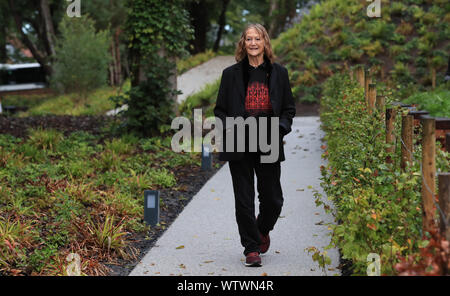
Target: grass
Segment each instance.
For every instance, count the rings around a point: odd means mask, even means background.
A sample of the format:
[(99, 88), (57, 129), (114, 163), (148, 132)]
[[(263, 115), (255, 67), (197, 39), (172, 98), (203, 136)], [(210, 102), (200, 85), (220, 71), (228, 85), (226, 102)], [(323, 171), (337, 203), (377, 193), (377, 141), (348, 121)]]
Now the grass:
[(219, 89), (221, 78), (212, 83), (206, 85), (198, 92), (186, 98), (186, 100), (179, 106), (180, 113), (189, 118), (193, 117), (192, 116), (192, 110), (196, 108), (204, 108), (203, 113), (206, 117), (214, 116), (213, 111), (217, 97)]
[(213, 58), (218, 55), (220, 54), (215, 52), (214, 52), (210, 49), (206, 51), (192, 56), (188, 56), (187, 58), (181, 59), (177, 61), (177, 69), (178, 75), (180, 75), (197, 66)]
[[(23, 139), (0, 133), (0, 275), (64, 275), (69, 262), (64, 259), (72, 252), (81, 256), (82, 274), (93, 275), (108, 274), (104, 262), (115, 262), (120, 258), (126, 259), (136, 253), (129, 245), (129, 233), (140, 233), (148, 230), (142, 219), (143, 191), (147, 189), (160, 190), (164, 188), (175, 188), (177, 181), (173, 172), (184, 166), (200, 165), (199, 154), (190, 153), (182, 154), (173, 152), (170, 147), (170, 137), (164, 138), (158, 137), (146, 139), (140, 139), (130, 135), (106, 139), (84, 132), (76, 132), (66, 136), (56, 130), (31, 130), (28, 137)], [(160, 200), (164, 207), (164, 197)]]
[(450, 90), (448, 89), (441, 88), (436, 90), (427, 92), (423, 92), (415, 94), (409, 97), (403, 101), (405, 103), (418, 105), (418, 110), (424, 110), (428, 111), (431, 116), (438, 117), (445, 117), (450, 118)]
[(87, 99), (79, 99), (76, 94), (63, 94), (45, 95), (41, 94), (37, 95), (20, 95), (9, 96), (5, 98), (3, 104), (29, 108), (27, 111), (18, 113), (20, 117), (34, 116), (39, 115), (71, 115), (75, 116), (82, 115), (99, 115), (104, 114), (115, 107), (113, 102), (108, 98), (129, 89), (130, 85), (128, 80), (124, 85), (123, 89), (119, 89), (114, 87), (105, 86), (95, 90), (89, 94)]
[(320, 2), (311, 9), (310, 14), (302, 18), (301, 22), (296, 24), (273, 41), (273, 49), (280, 63), (286, 66), (289, 72), (294, 97), (299, 101), (309, 101), (320, 98), (322, 93), (322, 83), (333, 74), (357, 64), (373, 66), (377, 80), (381, 75), (381, 67), (386, 74), (390, 73), (393, 79), (388, 80), (393, 85), (415, 83), (422, 86), (422, 90), (431, 86), (431, 67), (437, 71), (437, 81), (442, 81), (447, 65), (448, 52), (450, 48), (450, 43), (447, 37), (450, 33), (449, 13), (450, 7), (447, 1), (442, 0), (432, 1), (408, 0), (382, 4), (382, 18), (368, 18), (365, 12), (369, 3), (359, 0), (330, 0)]

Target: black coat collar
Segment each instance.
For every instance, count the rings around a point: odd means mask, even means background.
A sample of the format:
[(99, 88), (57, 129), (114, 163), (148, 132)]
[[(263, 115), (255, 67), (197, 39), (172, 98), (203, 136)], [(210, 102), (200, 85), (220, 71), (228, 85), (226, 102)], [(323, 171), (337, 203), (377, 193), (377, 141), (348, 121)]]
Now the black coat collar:
[[(246, 90), (249, 78), (248, 76), (249, 64), (248, 58), (246, 55), (241, 61), (237, 63), (236, 69), (238, 73), (236, 81), (237, 85), (242, 101), (245, 102)], [(273, 93), (275, 89), (276, 75), (276, 71), (273, 71), (274, 67), (268, 58), (264, 54), (265, 66), (268, 71), (269, 79), (269, 94), (271, 101), (274, 96)]]

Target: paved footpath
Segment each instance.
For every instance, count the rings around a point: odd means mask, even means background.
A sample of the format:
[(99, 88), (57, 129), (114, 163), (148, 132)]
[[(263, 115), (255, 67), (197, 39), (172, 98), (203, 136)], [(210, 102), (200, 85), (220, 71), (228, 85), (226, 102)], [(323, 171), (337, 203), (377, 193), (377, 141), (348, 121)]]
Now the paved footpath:
[[(268, 252), (262, 256), (263, 266), (258, 268), (244, 267), (243, 249), (240, 242), (234, 211), (234, 198), (228, 162), (207, 182), (131, 273), (132, 276), (145, 275), (205, 275), (250, 276), (265, 275), (274, 276), (297, 275), (335, 275), (341, 273), (336, 268), (339, 263), (338, 251), (334, 249), (327, 251), (332, 260), (332, 265), (327, 267), (326, 274), (304, 249), (313, 246), (321, 249), (329, 243), (328, 228), (325, 223), (333, 221), (331, 215), (327, 215), (322, 209), (315, 206), (313, 192), (307, 186), (312, 186), (320, 192), (320, 165), (324, 164), (321, 158), (321, 139), (324, 134), (320, 129), (319, 117), (295, 117), (293, 123), (292, 132), (285, 137), (285, 145), (286, 161), (282, 162), (281, 179), (285, 202), (280, 218), (271, 234), (272, 243)], [(258, 209), (256, 197), (254, 206)]]
[(183, 92), (177, 96), (177, 102), (180, 103), (184, 101), (187, 97), (199, 91), (206, 85), (214, 82), (221, 77), (223, 70), (227, 67), (232, 65), (236, 62), (234, 56), (217, 56), (202, 64), (191, 69), (177, 78), (177, 88)]

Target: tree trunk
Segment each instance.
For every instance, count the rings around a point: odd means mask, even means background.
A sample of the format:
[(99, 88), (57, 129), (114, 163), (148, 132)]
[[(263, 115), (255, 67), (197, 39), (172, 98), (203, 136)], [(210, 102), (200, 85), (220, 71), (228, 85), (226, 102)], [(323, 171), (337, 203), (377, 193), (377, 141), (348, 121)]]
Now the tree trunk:
[(121, 29), (117, 28), (115, 32), (114, 39), (115, 40), (114, 45), (115, 54), (114, 55), (115, 59), (114, 61), (115, 77), (115, 81), (116, 85), (120, 85), (122, 82), (122, 69), (120, 51), (120, 39)]
[(194, 29), (194, 39), (190, 42), (192, 42), (193, 48), (191, 51), (192, 54), (203, 52), (206, 50), (207, 33), (209, 29), (210, 25), (209, 17), (208, 12), (208, 8), (205, 0), (202, 0), (198, 2), (192, 2), (189, 8), (189, 11), (192, 21), (191, 23)]
[[(169, 84), (171, 89), (173, 90), (177, 90), (177, 76), (176, 57), (174, 56), (169, 56), (166, 51), (163, 45), (159, 51), (158, 50), (158, 55), (161, 57), (165, 57), (168, 61), (172, 63), (174, 67), (171, 72), (172, 72), (172, 74), (169, 78)], [(174, 113), (178, 115), (177, 113), (178, 111), (178, 106), (177, 97), (179, 97), (175, 94), (176, 95), (172, 95), (169, 99), (173, 100), (173, 109)]]
[(268, 33), (271, 39), (274, 36), (276, 28), (276, 18), (275, 16), (277, 12), (279, 5), (279, 0), (270, 0), (269, 17)]
[(52, 17), (50, 11), (48, 0), (40, 0), (40, 10), (44, 25), (45, 31), (46, 42), (47, 42), (49, 50), (49, 55), (54, 56), (55, 56), (55, 44), (54, 42), (55, 38), (55, 34)]
[(111, 52), (112, 60), (109, 65), (109, 76), (110, 86), (114, 86), (116, 85), (115, 74), (115, 55), (114, 44), (114, 40), (112, 40), (111, 43), (110, 48)]
[(43, 68), (46, 74), (50, 76), (53, 72), (51, 66), (47, 64), (47, 56), (41, 53), (34, 44), (22, 30), (23, 22), (20, 14), (15, 10), (14, 0), (9, 0), (8, 2), (10, 10), (15, 22), (18, 33), (22, 36), (22, 41), (27, 47), (31, 52), (33, 56), (37, 61)]
[[(0, 22), (0, 63), (6, 63), (7, 59), (6, 44), (6, 38), (7, 34), (6, 29), (6, 23), (5, 25), (6, 20), (2, 19), (1, 18), (2, 22)], [(1, 15), (0, 18), (2, 17)]]
[(226, 21), (226, 15), (227, 7), (230, 1), (231, 0), (223, 0), (222, 3), (222, 10), (218, 21), (219, 27), (215, 43), (213, 47), (213, 51), (216, 52), (218, 51), (220, 44), (220, 42)]

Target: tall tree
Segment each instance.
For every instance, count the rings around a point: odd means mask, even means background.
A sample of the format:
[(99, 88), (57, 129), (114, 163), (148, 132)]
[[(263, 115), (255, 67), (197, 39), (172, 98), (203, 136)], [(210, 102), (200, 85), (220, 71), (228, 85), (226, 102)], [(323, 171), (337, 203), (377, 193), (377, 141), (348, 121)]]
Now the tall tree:
[(127, 22), (125, 27), (130, 51), (129, 55), (132, 75), (131, 88), (129, 98), (125, 102), (129, 105), (125, 115), (128, 119), (128, 127), (146, 135), (154, 134), (160, 125), (170, 123), (172, 113), (176, 110), (176, 65), (174, 61), (175, 57), (186, 53), (186, 48), (193, 32), (190, 27), (188, 14), (184, 7), (182, 0), (129, 0), (127, 4), (128, 14)]
[(294, 18), (297, 13), (297, 9), (306, 6), (310, 0), (269, 0), (268, 11), (268, 17), (265, 22), (269, 34), (271, 38), (276, 38), (281, 32), (285, 30), (287, 24), (289, 24)]
[(213, 47), (213, 51), (216, 52), (218, 51), (222, 35), (224, 28), (226, 24), (226, 13), (228, 5), (230, 2), (230, 0), (222, 0), (222, 7), (220, 16), (218, 22), (219, 27), (218, 30), (216, 40)]
[(121, 49), (122, 45), (126, 42), (122, 39), (123, 27), (126, 21), (127, 13), (125, 6), (126, 4), (126, 0), (91, 0), (84, 3), (84, 9), (96, 22), (96, 28), (99, 30), (109, 30), (111, 37), (110, 53), (112, 57), (112, 60), (109, 69), (109, 79), (111, 85), (119, 85), (123, 82), (122, 67), (122, 61), (124, 56), (126, 56), (126, 51)]
[(207, 33), (210, 29), (211, 25), (210, 16), (211, 9), (210, 8), (210, 1), (206, 0), (195, 0), (188, 3), (188, 9), (190, 16), (191, 20), (191, 24), (194, 29), (194, 37), (191, 43), (192, 46), (191, 53), (195, 54), (206, 51), (207, 41)]
[(53, 20), (51, 16), (48, 0), (40, 0), (40, 4), (39, 6), (40, 12), (44, 26), (44, 30), (46, 43), (48, 49), (48, 53), (52, 56), (56, 55), (55, 54), (55, 32), (53, 24)]
[(55, 33), (57, 33), (57, 29), (55, 26), (59, 21), (65, 12), (64, 2), (55, 0), (41, 0), (37, 1), (17, 0), (8, 0), (8, 10), (14, 21), (17, 33), (22, 42), (31, 52), (36, 61), (40, 63), (46, 73), (51, 76), (52, 70), (51, 61), (54, 54), (54, 47)]
[(0, 63), (6, 63), (8, 57), (7, 56), (6, 46), (9, 24), (9, 17), (7, 11), (7, 6), (6, 2), (1, 2), (0, 5)]

